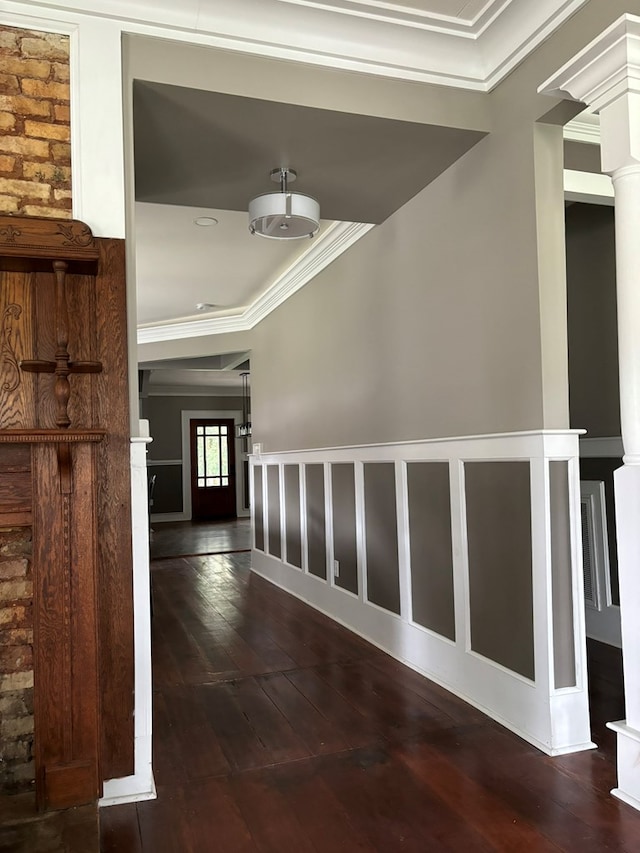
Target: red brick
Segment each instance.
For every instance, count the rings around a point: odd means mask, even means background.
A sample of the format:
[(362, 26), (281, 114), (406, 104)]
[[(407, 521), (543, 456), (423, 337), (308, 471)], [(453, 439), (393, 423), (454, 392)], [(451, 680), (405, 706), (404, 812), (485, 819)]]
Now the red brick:
[(32, 669), (33, 665), (33, 660), (32, 647), (29, 645), (17, 645), (0, 648), (0, 672), (5, 673), (11, 673), (26, 672)]
[(46, 82), (41, 80), (27, 79), (22, 80), (22, 88), (23, 94), (33, 98), (43, 98), (47, 99), (68, 101), (70, 96), (69, 84), (56, 82)]
[(28, 573), (29, 566), (29, 562), (25, 557), (8, 560), (0, 560), (0, 579), (4, 580), (14, 578), (26, 578)]
[(5, 196), (0, 194), (0, 212), (9, 214), (18, 212), (18, 201), (16, 198)]
[(15, 126), (16, 122), (16, 118), (12, 113), (6, 112), (0, 112), (0, 130), (13, 130)]
[(54, 80), (62, 82), (70, 82), (70, 68), (68, 63), (55, 63), (53, 66), (53, 74)]
[(71, 147), (69, 143), (65, 143), (51, 142), (51, 154), (54, 162), (62, 164), (69, 164), (71, 161)]
[(58, 141), (69, 141), (70, 137), (70, 127), (60, 124), (53, 124), (45, 122), (38, 122), (30, 120), (25, 120), (25, 134), (30, 137), (52, 139)]
[(33, 33), (31, 37), (26, 37), (21, 39), (20, 44), (21, 53), (26, 57), (35, 58), (41, 58), (60, 61), (67, 61), (69, 56), (69, 42), (68, 37), (55, 34), (38, 34), (42, 37), (33, 37), (37, 34)]
[(58, 104), (54, 104), (54, 116), (57, 121), (69, 123), (70, 121), (70, 108), (68, 105)]
[(23, 95), (0, 95), (0, 109), (17, 115), (28, 116), (49, 117), (51, 114), (51, 104), (47, 101), (26, 97)]
[(18, 49), (18, 31), (13, 31), (9, 29), (4, 30), (0, 28), (0, 50), (14, 51)]
[(22, 627), (32, 627), (32, 607), (31, 602), (24, 601), (22, 602), (11, 602), (6, 606), (0, 608), (0, 629), (4, 629)]
[(0, 92), (7, 94), (16, 94), (20, 92), (20, 89), (17, 77), (14, 75), (6, 73), (0, 73)]
[(51, 69), (51, 63), (47, 61), (35, 60), (18, 57), (3, 57), (1, 64), (2, 69), (5, 73), (17, 75), (19, 77), (30, 77), (46, 79), (49, 77)]

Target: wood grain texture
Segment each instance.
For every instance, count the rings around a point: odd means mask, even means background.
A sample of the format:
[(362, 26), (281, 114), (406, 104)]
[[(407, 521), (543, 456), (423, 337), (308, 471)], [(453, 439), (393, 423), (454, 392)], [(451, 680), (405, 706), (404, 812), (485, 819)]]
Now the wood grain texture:
[(19, 217), (2, 215), (0, 221), (0, 267), (12, 259), (58, 259), (95, 264), (98, 257), (96, 242), (89, 227), (85, 223), (75, 220), (34, 217)]
[(130, 473), (130, 443), (126, 311), (125, 248), (123, 240), (101, 238), (96, 241), (99, 251), (99, 272), (95, 280), (96, 322), (96, 354), (103, 363), (103, 372), (93, 377), (83, 377), (94, 383), (94, 416), (98, 424), (107, 427), (108, 433), (98, 452), (97, 503), (101, 529), (98, 541), (100, 659), (102, 719), (102, 771), (104, 780), (133, 774), (134, 765), (134, 719), (133, 587), (132, 570)]
[[(0, 523), (28, 524), (33, 517), (34, 532), (36, 761), (39, 805), (66, 807), (97, 798), (102, 779), (130, 775), (133, 771), (133, 636), (129, 445), (124, 241), (94, 239), (86, 225), (78, 222), (0, 217), (0, 450)], [(99, 378), (93, 373), (104, 358), (105, 371)], [(24, 462), (30, 454), (33, 447), (33, 468)]]
[(26, 471), (0, 473), (0, 512), (27, 512), (31, 510), (32, 496), (31, 473), (28, 468)]
[(99, 796), (99, 739), (98, 642), (96, 628), (96, 518), (93, 489), (95, 467), (91, 444), (68, 445), (72, 458), (71, 492), (61, 495), (61, 480), (57, 447), (52, 444), (34, 445), (33, 466), (34, 680), (36, 686), (34, 704), (36, 727), (35, 753), (38, 802), (41, 808), (57, 808), (91, 802)]
[[(520, 853), (524, 851), (579, 853), (638, 853), (640, 814), (609, 795), (615, 779), (615, 735), (604, 727), (604, 720), (623, 716), (620, 651), (589, 643), (593, 732), (600, 749), (556, 758), (547, 757), (475, 709), (251, 572), (249, 554), (220, 555), (159, 561), (153, 564), (154, 764), (159, 800), (101, 811), (103, 850), (121, 853), (266, 853), (309, 851), (316, 853), (437, 853)], [(191, 526), (185, 524), (185, 552), (194, 550)]]
[(31, 348), (34, 335), (34, 293), (32, 285), (32, 274), (28, 272), (14, 273), (0, 272), (0, 317), (2, 321), (0, 348), (0, 430), (35, 425), (35, 402), (34, 385), (20, 373), (19, 366), (22, 359), (32, 357)]

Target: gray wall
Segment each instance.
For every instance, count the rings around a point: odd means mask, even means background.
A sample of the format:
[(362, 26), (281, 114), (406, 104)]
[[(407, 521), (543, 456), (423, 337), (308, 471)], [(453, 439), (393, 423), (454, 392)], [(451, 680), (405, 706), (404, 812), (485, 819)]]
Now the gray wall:
[(533, 597), (531, 526), (530, 471), (529, 462), (472, 462), (465, 464), (465, 481), (468, 545), (471, 646), (474, 651), (530, 679), (534, 678)]
[(150, 396), (141, 400), (141, 417), (149, 420), (150, 432), (153, 440), (148, 449), (148, 459), (181, 459), (182, 450), (181, 414), (183, 410), (214, 411), (238, 411), (242, 409), (242, 397), (190, 396)]
[(455, 641), (455, 612), (449, 469), (449, 462), (414, 462), (407, 465), (407, 475), (411, 566), (412, 614), (415, 622)]
[(566, 169), (601, 174), (602, 170), (601, 166), (600, 151), (600, 147), (596, 145), (568, 140), (564, 142), (564, 165)]
[[(149, 429), (153, 440), (148, 447), (148, 463), (158, 460), (176, 460), (182, 458), (182, 428), (181, 419), (182, 411), (239, 411), (242, 407), (241, 397), (186, 396), (149, 396), (140, 400), (141, 417), (149, 420)], [(156, 474), (152, 513), (156, 514), (181, 513), (183, 509), (182, 467), (148, 464), (148, 475)], [(236, 480), (237, 488), (241, 493), (243, 486), (243, 460), (236, 451)]]
[(640, 0), (587, 3), (487, 96), (493, 125), (491, 133), (401, 209), (375, 229), (255, 328), (252, 337), (252, 387), (255, 436), (268, 451), (569, 426), (563, 186), (562, 182), (563, 150), (561, 128), (536, 122), (566, 120), (580, 108), (537, 94), (538, 85), (626, 10), (640, 12)]
[[(527, 131), (489, 136), (388, 220), (377, 227), (255, 328), (252, 344), (252, 391), (255, 438), (271, 451), (539, 428), (544, 426), (535, 210), (531, 177), (532, 126)], [(560, 418), (547, 426), (566, 427)]]
[(567, 281), (569, 333), (570, 418), (572, 427), (587, 429), (589, 437), (620, 436), (620, 424), (618, 370), (614, 215), (613, 207), (575, 203), (566, 208)]

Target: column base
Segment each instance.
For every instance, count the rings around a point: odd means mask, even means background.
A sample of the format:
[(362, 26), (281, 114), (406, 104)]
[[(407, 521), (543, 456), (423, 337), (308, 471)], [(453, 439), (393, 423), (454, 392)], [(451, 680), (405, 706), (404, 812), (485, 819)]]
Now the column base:
[(617, 764), (618, 786), (611, 791), (612, 795), (640, 811), (640, 731), (627, 725), (625, 720), (617, 722), (607, 723), (607, 727), (617, 733)]

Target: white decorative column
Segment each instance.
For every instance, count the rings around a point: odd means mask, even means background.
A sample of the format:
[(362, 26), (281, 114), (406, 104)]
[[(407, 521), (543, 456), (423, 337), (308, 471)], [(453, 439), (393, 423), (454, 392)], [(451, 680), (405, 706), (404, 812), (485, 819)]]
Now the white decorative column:
[(620, 597), (625, 688), (626, 720), (609, 724), (618, 737), (618, 787), (611, 793), (640, 810), (640, 637), (640, 17), (625, 14), (540, 87), (539, 91), (584, 102), (600, 113), (602, 171), (611, 175), (615, 192), (616, 251), (620, 398), (624, 464), (615, 474), (615, 489)]

